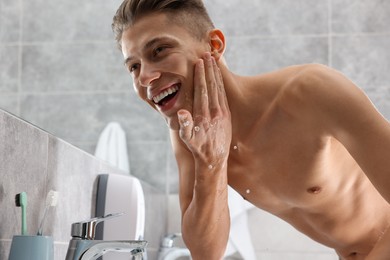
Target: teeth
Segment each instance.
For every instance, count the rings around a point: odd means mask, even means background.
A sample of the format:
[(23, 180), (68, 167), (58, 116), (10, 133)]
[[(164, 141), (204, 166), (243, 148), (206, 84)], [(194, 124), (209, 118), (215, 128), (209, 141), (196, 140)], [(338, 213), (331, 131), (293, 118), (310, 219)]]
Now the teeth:
[(175, 85), (164, 91), (158, 95), (154, 97), (153, 98), (154, 103), (158, 103), (163, 99), (169, 95), (178, 91), (179, 87), (176, 85)]

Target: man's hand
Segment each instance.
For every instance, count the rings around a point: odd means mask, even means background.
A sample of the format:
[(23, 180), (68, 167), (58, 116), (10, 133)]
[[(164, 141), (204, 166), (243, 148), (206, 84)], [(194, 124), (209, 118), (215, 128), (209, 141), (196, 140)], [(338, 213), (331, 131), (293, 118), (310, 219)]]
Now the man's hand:
[(182, 228), (183, 238), (194, 260), (203, 259), (222, 259), (225, 251), (229, 235), (230, 225), (227, 192), (227, 162), (229, 154), (232, 132), (231, 117), (221, 73), (216, 62), (210, 53), (206, 53), (203, 58), (196, 62), (194, 76), (194, 99), (192, 113), (183, 109), (177, 112), (180, 126), (179, 135), (192, 154), (191, 162), (192, 169), (184, 167), (186, 161), (182, 162), (181, 182), (182, 222)]
[(192, 116), (189, 111), (183, 110), (178, 111), (178, 116), (180, 127), (180, 137), (192, 153), (196, 162), (201, 168), (206, 167), (211, 170), (215, 167), (221, 168), (226, 163), (228, 158), (231, 140), (232, 130), (230, 112), (223, 83), (222, 76), (215, 59), (207, 52), (203, 59), (199, 59), (195, 66), (194, 85), (194, 98)]

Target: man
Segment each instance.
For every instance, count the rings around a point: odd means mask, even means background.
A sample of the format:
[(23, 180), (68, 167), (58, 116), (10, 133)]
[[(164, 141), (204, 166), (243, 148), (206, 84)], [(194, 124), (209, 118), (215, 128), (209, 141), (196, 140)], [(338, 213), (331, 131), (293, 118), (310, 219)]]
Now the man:
[(223, 33), (214, 27), (203, 5), (201, 0), (125, 0), (114, 17), (113, 28), (127, 67), (133, 78), (134, 87), (140, 98), (149, 104), (163, 116), (169, 125), (171, 138), (179, 170), (183, 238), (194, 259), (221, 259), (224, 253), (229, 233), (229, 212), (227, 200), (227, 184), (232, 187), (254, 205), (280, 217), (313, 239), (335, 249), (341, 259), (390, 259), (390, 205), (390, 124), (376, 110), (363, 92), (341, 74), (327, 67), (315, 64), (294, 66), (266, 74), (250, 77), (242, 77), (231, 72), (224, 61), (225, 39)]

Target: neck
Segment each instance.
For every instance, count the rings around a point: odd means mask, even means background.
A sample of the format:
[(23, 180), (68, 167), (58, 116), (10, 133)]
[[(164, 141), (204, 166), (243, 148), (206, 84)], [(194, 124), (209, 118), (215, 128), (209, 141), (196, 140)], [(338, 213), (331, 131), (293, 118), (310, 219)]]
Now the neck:
[(223, 64), (218, 64), (220, 68), (223, 79), (226, 94), (231, 114), (232, 126), (232, 133), (233, 141), (242, 139), (239, 135), (245, 134), (250, 127), (251, 123), (251, 115), (253, 111), (253, 107), (251, 107), (248, 95), (248, 90), (250, 86), (249, 78), (240, 76), (233, 73), (229, 70), (225, 63), (221, 63)]

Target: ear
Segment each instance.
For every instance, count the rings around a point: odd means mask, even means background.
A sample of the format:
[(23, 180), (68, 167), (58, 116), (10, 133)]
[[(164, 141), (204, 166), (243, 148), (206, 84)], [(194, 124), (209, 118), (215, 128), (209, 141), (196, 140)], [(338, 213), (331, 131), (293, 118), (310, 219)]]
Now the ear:
[(222, 31), (218, 29), (214, 29), (209, 32), (209, 42), (211, 49), (211, 55), (218, 61), (222, 56), (225, 50), (226, 45), (225, 44), (225, 37)]

